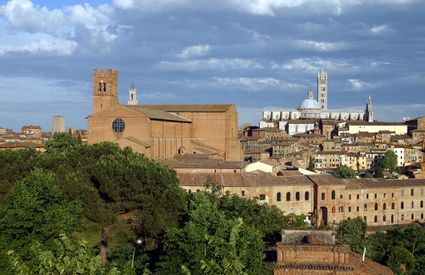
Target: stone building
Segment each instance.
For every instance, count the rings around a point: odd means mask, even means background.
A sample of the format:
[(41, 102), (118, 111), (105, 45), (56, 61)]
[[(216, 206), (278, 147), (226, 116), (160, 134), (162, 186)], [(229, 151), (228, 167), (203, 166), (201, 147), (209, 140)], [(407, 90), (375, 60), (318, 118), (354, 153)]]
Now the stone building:
[(181, 187), (194, 192), (204, 189), (204, 184), (208, 179), (222, 186), (224, 190), (242, 197), (257, 198), (259, 202), (277, 206), (287, 213), (303, 214), (310, 218), (312, 224), (317, 226), (324, 225), (336, 225), (342, 220), (360, 217), (365, 220), (368, 225), (374, 227), (378, 226), (401, 225), (413, 222), (425, 222), (425, 209), (424, 205), (425, 197), (425, 179), (390, 180), (378, 179), (350, 179), (342, 180), (329, 175), (316, 175), (274, 176), (268, 173), (257, 171), (248, 174), (242, 170), (228, 169), (227, 173), (191, 171), (189, 169), (183, 172), (178, 172)]
[(231, 161), (238, 161), (242, 159), (242, 153), (238, 137), (238, 121), (237, 110), (233, 104), (207, 105), (137, 105), (136, 92), (135, 87), (131, 87), (129, 105), (123, 105), (118, 102), (118, 71), (113, 69), (95, 69), (93, 73), (93, 112), (88, 117), (88, 145), (104, 141), (114, 142), (123, 147), (130, 146), (134, 150), (154, 159), (170, 158), (178, 154), (205, 154), (213, 158)]
[(335, 233), (331, 231), (286, 230), (282, 231), (282, 242), (276, 244), (276, 249), (277, 259), (274, 271), (274, 275), (323, 274), (336, 274), (359, 275), (367, 274), (374, 275), (378, 275), (393, 274), (393, 272), (387, 267), (370, 260), (366, 258), (363, 260), (361, 255), (352, 252), (348, 246), (335, 244)]
[(337, 224), (339, 221), (359, 217), (363, 218), (369, 226), (381, 226), (407, 224), (416, 221), (424, 222), (424, 213), (425, 215), (424, 200), (425, 180), (414, 179), (402, 180), (364, 179), (341, 180), (330, 176), (308, 176), (314, 184), (316, 218), (315, 223), (319, 225)]
[[(370, 95), (364, 111), (346, 111), (342, 112), (338, 111), (328, 111), (328, 76), (326, 71), (322, 70), (318, 72), (317, 79), (317, 101), (314, 97), (312, 89), (307, 92), (307, 96), (295, 110), (269, 110), (263, 111), (261, 120), (259, 124), (260, 128), (273, 127), (287, 131), (290, 135), (307, 132), (308, 131), (317, 128), (322, 124), (322, 134), (326, 135), (329, 139), (335, 128), (335, 121), (341, 122), (346, 121), (360, 121), (373, 122), (373, 107)], [(320, 123), (323, 119), (326, 123)]]

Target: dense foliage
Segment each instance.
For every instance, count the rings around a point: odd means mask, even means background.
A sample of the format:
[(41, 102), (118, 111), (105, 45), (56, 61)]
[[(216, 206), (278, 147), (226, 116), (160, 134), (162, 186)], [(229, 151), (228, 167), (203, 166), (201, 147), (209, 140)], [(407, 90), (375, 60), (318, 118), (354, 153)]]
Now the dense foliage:
[(81, 145), (81, 141), (67, 134), (58, 134), (49, 142), (45, 153), (39, 153), (33, 150), (0, 151), (0, 269), (6, 273), (15, 274), (135, 274), (163, 273), (206, 274), (261, 274), (270, 273), (270, 266), (264, 263), (264, 249), (279, 240), (282, 228), (305, 228), (304, 216), (286, 215), (276, 207), (258, 203), (253, 199), (246, 199), (223, 193), (220, 187), (208, 182), (211, 188), (207, 192), (187, 193), (180, 188), (175, 171), (154, 162), (128, 148), (122, 149), (110, 142), (93, 145)]
[(338, 178), (343, 179), (352, 179), (357, 178), (357, 174), (354, 170), (349, 167), (345, 165), (342, 165), (337, 168), (333, 170), (332, 171), (332, 175)]
[(392, 150), (388, 150), (385, 154), (383, 159), (383, 163), (382, 164), (384, 169), (390, 172), (396, 172), (397, 170), (397, 155)]
[(343, 221), (338, 226), (336, 239), (338, 243), (349, 245), (354, 252), (362, 253), (365, 246), (366, 248), (366, 256), (380, 263), (388, 266), (393, 270), (395, 274), (422, 274), (425, 269), (425, 228), (417, 223), (413, 223), (403, 229), (395, 227), (388, 228), (386, 231), (372, 233), (366, 236), (366, 223), (360, 218)]

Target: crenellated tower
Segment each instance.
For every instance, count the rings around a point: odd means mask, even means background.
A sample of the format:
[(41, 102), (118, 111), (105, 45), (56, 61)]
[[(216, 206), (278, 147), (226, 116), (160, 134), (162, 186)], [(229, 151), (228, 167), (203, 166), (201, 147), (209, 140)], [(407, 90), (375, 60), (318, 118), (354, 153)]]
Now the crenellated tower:
[(95, 113), (111, 107), (118, 104), (118, 98), (117, 94), (118, 86), (118, 77), (117, 70), (113, 69), (95, 69), (93, 72), (93, 113)]
[(322, 69), (318, 72), (317, 81), (317, 98), (320, 105), (323, 110), (327, 110), (328, 106), (328, 79), (327, 72), (323, 69)]

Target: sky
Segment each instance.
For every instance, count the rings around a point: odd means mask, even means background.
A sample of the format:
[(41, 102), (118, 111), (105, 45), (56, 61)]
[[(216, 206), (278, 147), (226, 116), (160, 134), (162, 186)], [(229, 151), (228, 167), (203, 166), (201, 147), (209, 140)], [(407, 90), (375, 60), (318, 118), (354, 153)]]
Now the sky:
[(374, 103), (375, 119), (385, 121), (401, 121), (404, 117), (425, 116), (425, 0), (162, 0), (64, 1), (42, 0), (0, 1), (0, 127), (19, 130), (21, 126), (29, 124), (41, 125), (44, 131), (50, 131), (52, 115), (64, 115), (66, 127), (87, 128), (85, 117), (92, 112), (92, 73), (94, 68), (117, 68), (119, 76), (119, 98), (121, 103), (127, 103), (129, 85), (133, 82), (137, 88), (139, 104), (193, 104), (234, 103), (239, 111), (239, 125), (247, 121), (256, 126), (264, 109), (295, 109), (306, 96), (308, 89), (316, 90), (316, 77), (319, 69), (324, 68), (328, 73), (329, 82), (328, 107), (332, 110), (364, 110), (369, 93)]

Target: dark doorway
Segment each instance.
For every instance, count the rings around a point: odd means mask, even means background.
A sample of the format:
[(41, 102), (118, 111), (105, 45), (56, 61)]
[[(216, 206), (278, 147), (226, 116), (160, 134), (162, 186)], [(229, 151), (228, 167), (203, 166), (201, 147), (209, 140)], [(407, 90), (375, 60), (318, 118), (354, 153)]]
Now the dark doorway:
[(327, 225), (328, 223), (328, 211), (326, 207), (322, 207), (320, 208), (321, 214), (321, 216), (320, 225)]

